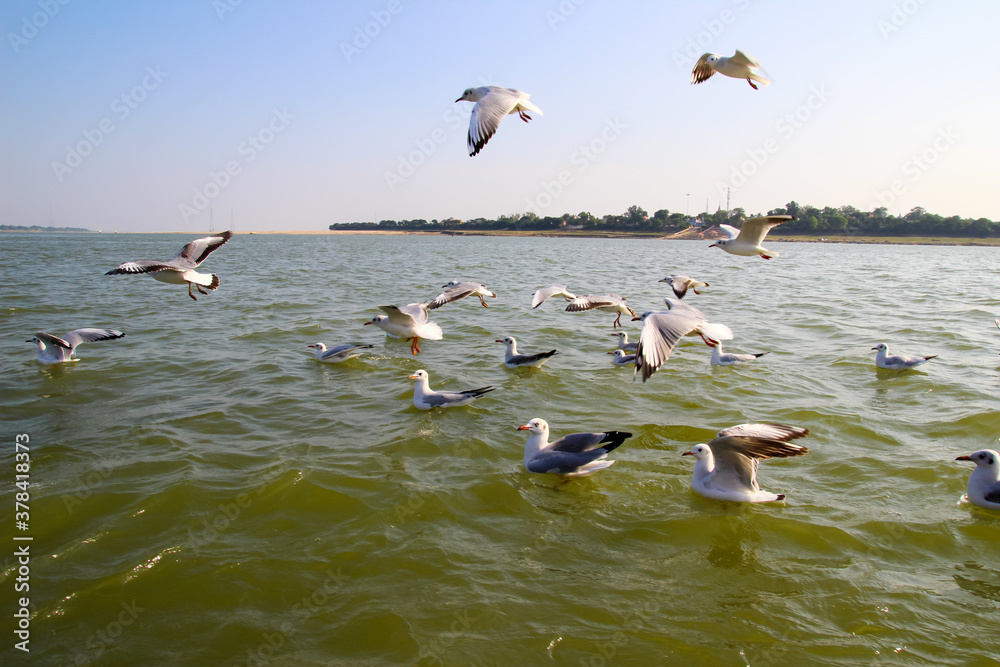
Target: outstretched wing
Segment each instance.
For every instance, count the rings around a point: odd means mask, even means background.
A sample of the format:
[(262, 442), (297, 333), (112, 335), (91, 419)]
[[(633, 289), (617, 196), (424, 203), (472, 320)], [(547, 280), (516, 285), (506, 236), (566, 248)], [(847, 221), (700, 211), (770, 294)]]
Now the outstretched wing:
[(105, 275), (115, 275), (138, 274), (153, 273), (167, 269), (175, 270), (179, 267), (164, 262), (147, 260), (137, 260), (124, 263), (118, 267), (107, 272)]
[(691, 332), (699, 325), (699, 321), (685, 314), (668, 311), (646, 315), (636, 352), (636, 372), (641, 372), (643, 383), (668, 359), (673, 349), (681, 337)]
[(795, 218), (790, 215), (772, 215), (749, 219), (744, 222), (739, 233), (743, 239), (755, 245), (759, 245), (772, 227)]
[(709, 53), (705, 53), (700, 57), (692, 71), (691, 80), (691, 84), (698, 84), (703, 82), (710, 78), (716, 71), (708, 64), (708, 58), (713, 54)]
[(747, 423), (724, 428), (718, 432), (717, 437), (736, 436), (782, 441), (789, 441), (809, 435), (809, 429), (774, 423)]
[(736, 50), (735, 55), (729, 58), (729, 61), (735, 64), (752, 68), (760, 68), (761, 64), (752, 57), (745, 54), (739, 50)]
[(194, 240), (184, 246), (181, 250), (170, 262), (186, 268), (194, 268), (201, 264), (209, 255), (228, 241), (232, 236), (232, 231), (226, 231), (218, 234)]
[(513, 110), (520, 98), (519, 93), (503, 88), (494, 88), (488, 94), (477, 102), (472, 110), (467, 140), (467, 144), (470, 156), (478, 154), (497, 130), (502, 119)]

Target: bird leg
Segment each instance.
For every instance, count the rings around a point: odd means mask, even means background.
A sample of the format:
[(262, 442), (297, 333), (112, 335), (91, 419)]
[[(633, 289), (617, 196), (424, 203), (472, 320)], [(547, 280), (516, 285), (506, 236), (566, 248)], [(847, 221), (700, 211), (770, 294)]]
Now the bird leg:
[(749, 84), (754, 90), (758, 90), (758, 86), (754, 84), (752, 80), (748, 78), (747, 80)]
[(408, 339), (411, 343), (411, 354), (415, 355), (421, 353), (421, 352), (418, 346), (418, 342), (419, 338), (417, 337), (413, 337)]
[(191, 290), (193, 283), (189, 282), (189, 296), (193, 299), (197, 301), (197, 297), (192, 294)]
[(527, 122), (531, 120), (531, 119), (524, 111), (519, 109), (518, 112), (520, 118), (525, 122)]
[(479, 298), (483, 307), (489, 307), (487, 303), (485, 301), (483, 296), (481, 295), (477, 295)]
[(707, 337), (702, 333), (700, 331), (699, 334), (705, 344), (711, 347), (715, 347), (719, 342)]
[(764, 259), (768, 260), (772, 259), (772, 257), (768, 255), (764, 254), (759, 255)]
[(208, 294), (208, 292), (207, 292), (201, 288), (201, 286), (197, 284), (195, 284), (196, 289), (202, 294)]
[(618, 327), (620, 324), (621, 312), (619, 312), (617, 317), (613, 324), (613, 329)]

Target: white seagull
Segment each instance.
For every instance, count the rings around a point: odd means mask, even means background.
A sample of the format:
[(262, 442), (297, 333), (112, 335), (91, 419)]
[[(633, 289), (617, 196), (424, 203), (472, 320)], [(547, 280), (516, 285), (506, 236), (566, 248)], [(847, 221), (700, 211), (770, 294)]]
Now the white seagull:
[(710, 285), (706, 282), (698, 281), (688, 276), (679, 274), (671, 274), (657, 282), (667, 282), (671, 287), (675, 295), (678, 299), (682, 299), (690, 288), (696, 294), (702, 294), (698, 290), (699, 287), (709, 287)]
[(414, 388), (413, 402), (415, 407), (422, 410), (429, 410), (435, 407), (447, 408), (465, 405), (485, 394), (496, 389), (496, 387), (488, 386), (472, 390), (458, 391), (434, 391), (430, 389), (428, 373), (422, 369), (407, 377), (416, 381)]
[[(756, 475), (760, 460), (775, 457), (790, 457), (803, 455), (808, 452), (808, 448), (787, 441), (808, 435), (808, 430), (779, 424), (746, 424), (721, 431), (718, 437), (706, 444), (699, 444), (681, 455), (695, 456), (696, 461), (691, 484), (692, 489), (704, 496), (715, 500), (749, 502), (770, 502), (784, 499), (784, 494), (775, 494), (761, 490), (757, 481)], [(767, 435), (749, 435), (753, 433), (763, 433)]]
[(626, 313), (633, 317), (637, 317), (635, 311), (626, 304), (627, 298), (610, 293), (601, 296), (595, 295), (586, 295), (574, 298), (570, 301), (565, 310), (569, 312), (581, 312), (595, 309), (618, 314), (613, 324), (613, 328), (617, 328), (620, 323), (621, 315)]
[(418, 346), (419, 339), (440, 340), (444, 336), (438, 324), (429, 321), (428, 303), (413, 303), (400, 307), (393, 305), (378, 306), (387, 314), (375, 316), (364, 325), (375, 324), (388, 334), (411, 341), (411, 354), (415, 355), (421, 352)]
[(614, 355), (612, 363), (619, 366), (627, 365), (635, 362), (636, 356), (635, 354), (628, 354), (624, 349), (618, 349), (607, 353)]
[(716, 341), (713, 346), (713, 351), (710, 364), (714, 366), (723, 366), (740, 365), (751, 362), (767, 353), (767, 352), (751, 354), (724, 353), (721, 341)]
[(906, 370), (920, 365), (931, 359), (935, 358), (939, 355), (919, 356), (912, 356), (890, 355), (888, 347), (885, 343), (880, 343), (871, 349), (877, 351), (875, 363), (878, 368), (892, 370)]
[(699, 335), (707, 346), (722, 340), (732, 340), (733, 334), (727, 325), (710, 323), (702, 312), (682, 301), (665, 300), (670, 310), (666, 311), (648, 311), (636, 318), (643, 320), (636, 356), (636, 373), (641, 373), (643, 383), (664, 363), (668, 360), (673, 349), (682, 336), (690, 336)]
[(969, 478), (967, 488), (967, 496), (969, 501), (982, 508), (1000, 510), (1000, 454), (994, 450), (980, 450), (968, 455), (959, 456), (954, 460), (969, 461), (975, 462), (976, 466)]
[(532, 309), (536, 308), (549, 298), (557, 296), (565, 297), (568, 301), (576, 298), (576, 296), (568, 291), (566, 285), (550, 285), (550, 286), (536, 290), (533, 295), (532, 300)]
[(619, 431), (611, 431), (600, 433), (575, 433), (567, 435), (553, 442), (549, 443), (549, 425), (544, 419), (534, 418), (524, 425), (519, 426), (517, 430), (527, 430), (531, 433), (525, 445), (524, 456), (524, 466), (527, 471), (535, 473), (552, 473), (570, 477), (582, 477), (612, 466), (616, 461), (606, 459), (607, 455), (633, 434)]
[(469, 296), (478, 296), (483, 307), (489, 307), (483, 297), (488, 296), (496, 298), (497, 294), (486, 288), (486, 286), (480, 283), (472, 281), (450, 281), (442, 287), (446, 290), (429, 303), (428, 308), (435, 309), (447, 304)]
[(315, 355), (317, 360), (324, 363), (340, 363), (360, 355), (363, 349), (374, 348), (373, 344), (345, 344), (337, 345), (332, 348), (328, 349), (324, 343), (318, 342), (307, 347), (314, 348)]
[(228, 241), (232, 236), (231, 230), (218, 234), (198, 239), (186, 244), (172, 260), (164, 262), (148, 260), (136, 260), (127, 262), (108, 272), (104, 275), (149, 274), (155, 279), (170, 284), (187, 284), (190, 298), (197, 300), (197, 298), (191, 291), (192, 286), (196, 287), (201, 294), (208, 294), (201, 287), (216, 291), (220, 284), (220, 280), (216, 274), (199, 273), (194, 270), (212, 253)]
[(751, 87), (757, 90), (758, 88), (754, 81), (766, 86), (770, 83), (769, 79), (753, 71), (761, 68), (760, 62), (736, 49), (735, 55), (731, 57), (725, 57), (712, 53), (706, 53), (700, 57), (692, 71), (691, 80), (692, 85), (704, 82), (717, 72), (726, 76), (739, 79), (746, 79)]
[(771, 228), (790, 220), (794, 220), (794, 216), (788, 215), (770, 215), (751, 219), (745, 221), (740, 229), (724, 224), (718, 225), (730, 238), (718, 240), (708, 247), (718, 247), (731, 254), (745, 256), (759, 255), (766, 260), (778, 256), (778, 253), (762, 247), (761, 243)]
[(79, 361), (74, 356), (76, 348), (81, 343), (117, 339), (126, 335), (118, 330), (91, 328), (82, 328), (69, 332), (62, 338), (43, 332), (37, 332), (33, 338), (26, 341), (36, 343), (38, 347), (36, 358), (38, 362), (45, 365), (71, 361)]
[(545, 363), (550, 358), (558, 352), (554, 349), (550, 351), (546, 352), (531, 354), (518, 354), (516, 341), (513, 337), (509, 336), (495, 341), (506, 345), (505, 358), (504, 362), (506, 367), (511, 369), (523, 367), (539, 367)]
[(527, 100), (531, 95), (519, 90), (494, 86), (483, 86), (466, 89), (456, 102), (467, 101), (476, 103), (471, 114), (467, 140), (469, 155), (476, 156), (496, 132), (502, 119), (509, 114), (517, 113), (524, 122), (532, 120), (525, 112), (532, 111), (541, 116), (543, 111)]
[(635, 352), (638, 348), (638, 342), (629, 342), (628, 337), (628, 333), (624, 331), (621, 332), (617, 332), (610, 334), (610, 335), (619, 337), (618, 346), (617, 344), (618, 349), (629, 352)]

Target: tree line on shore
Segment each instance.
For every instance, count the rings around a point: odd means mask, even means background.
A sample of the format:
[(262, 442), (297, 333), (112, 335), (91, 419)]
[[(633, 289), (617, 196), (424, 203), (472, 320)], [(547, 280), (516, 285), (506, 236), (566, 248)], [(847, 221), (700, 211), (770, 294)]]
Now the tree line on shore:
[[(478, 218), (461, 221), (453, 218), (427, 221), (423, 219), (341, 223), (331, 224), (330, 230), (471, 231), (571, 231), (644, 233), (665, 235), (683, 231), (693, 226), (705, 229), (722, 223), (739, 227), (745, 219), (763, 215), (758, 213), (748, 215), (742, 208), (701, 213), (694, 217), (664, 209), (658, 210), (651, 216), (639, 206), (632, 205), (621, 215), (595, 216), (588, 212), (556, 216), (539, 216), (533, 213), (502, 215), (494, 219)], [(769, 210), (766, 214), (790, 214), (796, 218), (780, 226), (780, 234), (836, 236), (840, 235), (986, 237), (1000, 236), (1000, 223), (986, 218), (973, 219), (956, 216), (945, 217), (918, 207), (903, 215), (890, 215), (884, 206), (865, 213), (851, 206), (817, 208), (792, 201), (782, 207)]]

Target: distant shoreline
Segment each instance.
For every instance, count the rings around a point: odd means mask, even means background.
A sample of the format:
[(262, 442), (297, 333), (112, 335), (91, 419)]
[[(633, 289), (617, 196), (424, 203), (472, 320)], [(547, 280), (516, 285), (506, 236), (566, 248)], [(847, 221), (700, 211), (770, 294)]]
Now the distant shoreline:
[[(653, 240), (708, 241), (713, 239), (692, 237), (683, 238), (652, 234), (639, 234), (624, 232), (591, 232), (515, 231), (489, 232), (479, 230), (471, 231), (364, 230), (277, 230), (234, 232), (235, 235), (403, 235), (426, 236), (488, 236), (566, 238), (644, 239)], [(806, 242), (827, 243), (965, 246), (982, 246), (989, 247), (1000, 246), (1000, 238), (871, 236), (866, 235), (852, 236), (785, 236), (773, 234), (767, 237), (769, 241), (799, 243)], [(193, 235), (211, 233), (198, 231), (130, 232), (66, 231), (20, 230), (0, 230), (0, 233), (57, 234), (173, 234)]]

